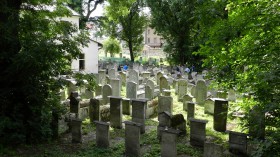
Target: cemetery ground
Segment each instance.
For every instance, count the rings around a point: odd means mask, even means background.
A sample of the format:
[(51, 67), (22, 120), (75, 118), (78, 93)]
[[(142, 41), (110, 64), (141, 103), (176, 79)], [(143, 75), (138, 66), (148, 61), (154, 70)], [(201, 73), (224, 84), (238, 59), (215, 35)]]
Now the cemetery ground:
[[(6, 157), (10, 156), (31, 157), (48, 157), (46, 156), (55, 157), (76, 157), (80, 156), (99, 157), (117, 157), (124, 156), (125, 148), (125, 129), (116, 129), (110, 128), (110, 148), (106, 149), (96, 148), (96, 128), (94, 124), (91, 124), (89, 119), (85, 119), (82, 123), (82, 143), (74, 144), (71, 141), (71, 133), (67, 132), (60, 135), (58, 140), (49, 141), (43, 144), (33, 145), (24, 145), (13, 148), (2, 148), (0, 156)], [(140, 136), (141, 156), (148, 157), (156, 157), (160, 156), (160, 142), (157, 138), (157, 128), (158, 124), (157, 113), (145, 121), (146, 132)], [(209, 121), (206, 125), (206, 141), (210, 141), (218, 144), (222, 146), (224, 151), (227, 152), (228, 148), (228, 134), (214, 131), (213, 127), (213, 116), (204, 113), (204, 107), (196, 105), (195, 108), (195, 118)], [(187, 127), (187, 136), (179, 136), (177, 140), (177, 155), (180, 157), (199, 157), (203, 156), (203, 149), (198, 147), (190, 146), (190, 129), (188, 124)], [(239, 127), (240, 119), (231, 117), (234, 110), (234, 107), (236, 103), (230, 102), (227, 123), (227, 130), (236, 131), (240, 132), (241, 128)], [(173, 98), (173, 114), (183, 114), (185, 119), (187, 119), (187, 112), (183, 110), (183, 103), (177, 101), (175, 91), (171, 89), (171, 95)], [(127, 120), (131, 120), (131, 116), (127, 115), (123, 115), (123, 121)], [(125, 88), (123, 88), (122, 95), (125, 95)], [(152, 101), (157, 102), (158, 97)]]

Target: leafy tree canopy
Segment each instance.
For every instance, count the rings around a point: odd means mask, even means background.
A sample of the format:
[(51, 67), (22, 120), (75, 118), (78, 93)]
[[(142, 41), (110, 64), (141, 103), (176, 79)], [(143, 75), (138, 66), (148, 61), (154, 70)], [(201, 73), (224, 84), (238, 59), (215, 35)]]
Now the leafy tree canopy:
[(121, 48), (120, 44), (118, 40), (114, 38), (108, 38), (108, 39), (104, 41), (103, 46), (104, 50), (106, 53), (110, 53), (112, 57), (114, 55), (112, 54), (117, 54), (121, 52)]

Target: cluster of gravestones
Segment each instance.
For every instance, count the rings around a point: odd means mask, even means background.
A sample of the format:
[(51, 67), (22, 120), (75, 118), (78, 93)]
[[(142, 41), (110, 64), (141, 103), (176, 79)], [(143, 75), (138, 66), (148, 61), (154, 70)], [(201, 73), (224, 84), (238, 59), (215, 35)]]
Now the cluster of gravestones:
[[(145, 133), (145, 120), (157, 110), (159, 124), (157, 128), (158, 138), (161, 142), (161, 152), (162, 156), (176, 156), (177, 152), (176, 147), (176, 137), (186, 135), (186, 128), (188, 123), (190, 130), (190, 144), (194, 146), (204, 147), (204, 156), (222, 156), (222, 147), (214, 143), (206, 142), (206, 125), (207, 121), (199, 119), (195, 119), (195, 105), (204, 106), (204, 110), (205, 114), (213, 115), (213, 127), (217, 132), (229, 132), (229, 150), (233, 153), (247, 155), (247, 134), (226, 130), (228, 109), (228, 102), (237, 100), (235, 93), (232, 89), (229, 92), (208, 90), (209, 81), (203, 79), (206, 74), (205, 70), (200, 76), (196, 73), (184, 74), (182, 78), (175, 75), (171, 75), (172, 68), (164, 67), (151, 67), (145, 68), (138, 64), (134, 64), (129, 71), (117, 71), (116, 66), (113, 65), (106, 70), (99, 70), (97, 77), (98, 86), (95, 90), (95, 96), (87, 90), (80, 90), (80, 93), (76, 92), (77, 88), (74, 84), (69, 86), (67, 91), (70, 101), (70, 112), (75, 114), (75, 118), (71, 118), (72, 142), (81, 142), (81, 120), (88, 116), (91, 122), (96, 124), (96, 138), (97, 146), (102, 147), (109, 147), (109, 127), (122, 129), (124, 122), (125, 128), (125, 138), (126, 154), (132, 156), (139, 156), (140, 150), (140, 134)], [(173, 115), (173, 99), (171, 96), (171, 88), (174, 88), (177, 96), (177, 100), (183, 103), (183, 108), (187, 113), (187, 122), (182, 114)], [(158, 106), (153, 106), (147, 105), (152, 100), (158, 97)], [(123, 114), (131, 115), (132, 120), (123, 122)], [(121, 98), (121, 90), (124, 85), (126, 89), (126, 96)], [(252, 112), (253, 116), (257, 117), (258, 113)], [(251, 134), (261, 131), (256, 129)], [(85, 99), (81, 99), (80, 95), (84, 95)], [(62, 96), (63, 100), (67, 96)], [(263, 132), (254, 134), (262, 134)]]

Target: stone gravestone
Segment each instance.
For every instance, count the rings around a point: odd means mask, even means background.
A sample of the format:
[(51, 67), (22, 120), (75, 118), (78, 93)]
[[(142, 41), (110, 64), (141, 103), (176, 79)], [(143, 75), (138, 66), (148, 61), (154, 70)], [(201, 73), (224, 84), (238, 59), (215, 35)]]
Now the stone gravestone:
[(254, 137), (252, 138), (264, 139), (265, 137), (265, 115), (262, 111), (262, 110), (259, 106), (255, 106), (250, 110), (249, 115), (249, 136)]
[(105, 104), (105, 105), (110, 102), (109, 97), (107, 96), (112, 96), (112, 89), (111, 85), (107, 84), (103, 86), (103, 90), (101, 91), (103, 91), (102, 96), (103, 100), (103, 104)]
[(187, 94), (187, 90), (188, 84), (187, 80), (183, 79), (179, 79), (177, 83), (178, 85), (177, 84), (178, 88), (178, 95), (177, 99), (178, 101), (182, 101), (183, 96)]
[(146, 85), (147, 87), (148, 85), (151, 89), (152, 93), (152, 98), (154, 98), (155, 85), (153, 81), (151, 80), (147, 80)]
[(130, 98), (135, 99), (137, 98), (137, 83), (133, 82), (127, 82), (126, 91), (126, 98)]
[(119, 72), (119, 73), (121, 77), (122, 82), (121, 82), (124, 87), (126, 83), (126, 73), (124, 72)]
[(82, 132), (81, 134), (82, 129), (81, 124), (82, 124), (82, 120), (78, 119), (72, 119), (71, 122), (71, 127), (72, 139), (72, 143), (82, 143)]
[(140, 157), (140, 132), (141, 124), (139, 123), (129, 121), (125, 121), (125, 152), (126, 156)]
[(121, 129), (122, 127), (122, 116), (123, 118), (122, 111), (122, 99), (123, 98), (119, 97), (110, 96), (110, 124), (112, 128), (116, 128)]
[(103, 86), (100, 84), (98, 84), (95, 89), (95, 96), (103, 95), (102, 94), (102, 90)]
[(176, 157), (177, 155), (177, 150), (176, 145), (177, 137), (179, 133), (179, 131), (171, 128), (167, 128), (162, 131), (161, 144), (161, 157)]
[(121, 81), (118, 79), (110, 79), (110, 84), (112, 88), (112, 96), (117, 96), (118, 98), (121, 94), (121, 85), (120, 87)]
[(190, 144), (194, 146), (204, 147), (204, 143), (206, 138), (206, 123), (209, 122), (205, 120), (193, 119), (195, 118), (190, 118)]
[(157, 80), (157, 85), (160, 85), (160, 79), (163, 75), (163, 73), (159, 72), (158, 72), (156, 76)]
[(101, 119), (100, 110), (100, 106), (102, 103), (102, 99), (98, 98), (92, 98), (94, 99), (90, 99), (89, 114), (90, 122), (93, 123), (95, 121), (100, 121)]
[(152, 100), (153, 98), (153, 94), (154, 90), (153, 92), (151, 88), (149, 85), (145, 85), (145, 98), (149, 99), (147, 100)]
[(75, 92), (71, 92), (70, 97), (70, 113), (74, 113), (76, 117), (77, 119), (79, 115), (80, 103), (80, 98), (78, 92), (73, 91)]
[(165, 111), (163, 112), (162, 112), (158, 114), (158, 118), (159, 124), (157, 128), (157, 138), (161, 140), (162, 130), (164, 130), (167, 126), (168, 128), (171, 127), (171, 116), (169, 112)]
[(141, 124), (141, 133), (145, 133), (145, 117), (146, 119), (145, 113), (146, 115), (147, 100), (145, 99), (135, 99), (133, 100), (132, 101), (132, 122), (139, 123)]
[(247, 154), (247, 134), (241, 133), (240, 132), (228, 131), (229, 133), (229, 150), (231, 153), (243, 156), (246, 156)]
[(97, 83), (103, 85), (101, 86), (105, 85), (106, 71), (104, 70), (99, 70), (98, 72), (99, 76), (99, 80), (98, 78), (99, 82)]
[(110, 139), (109, 136), (109, 123), (98, 121), (94, 121), (96, 125), (96, 146), (100, 148), (109, 148), (110, 143), (109, 140)]
[(128, 115), (132, 114), (131, 113), (131, 100), (128, 98), (123, 98), (122, 101), (122, 108), (123, 114)]
[(196, 91), (195, 89), (196, 95), (195, 93), (196, 97), (196, 101), (198, 105), (202, 105), (202, 107), (205, 103), (205, 101), (207, 97), (207, 88), (206, 84), (204, 80), (198, 80), (196, 84)]
[(223, 147), (220, 145), (210, 142), (205, 142), (204, 145), (204, 150), (203, 157), (224, 157), (223, 152)]
[(225, 132), (226, 131), (227, 121), (228, 105), (228, 101), (226, 100), (216, 99), (214, 105), (214, 112), (213, 121), (214, 123), (213, 127), (214, 125), (214, 130), (221, 132)]
[(160, 85), (159, 83), (160, 88), (160, 92), (162, 93), (164, 89), (170, 89), (167, 79), (167, 76), (163, 75), (165, 76), (160, 77)]
[[(139, 85), (139, 73), (135, 70), (130, 70), (128, 73), (128, 82), (134, 82), (138, 85), (137, 86)], [(138, 89), (138, 87), (136, 88)]]
[(188, 105), (187, 107), (188, 102), (193, 102), (193, 97), (187, 94), (183, 96), (183, 110), (187, 111), (188, 107), (187, 109)]
[(191, 102), (188, 102), (187, 105), (187, 118), (188, 124), (190, 119), (190, 118), (194, 118), (195, 114), (195, 103)]
[(116, 78), (116, 73), (115, 69), (110, 69), (108, 72), (109, 78), (112, 79)]
[(159, 96), (158, 99), (158, 113), (160, 113), (166, 111), (170, 113), (172, 116), (173, 108), (173, 98), (170, 96)]

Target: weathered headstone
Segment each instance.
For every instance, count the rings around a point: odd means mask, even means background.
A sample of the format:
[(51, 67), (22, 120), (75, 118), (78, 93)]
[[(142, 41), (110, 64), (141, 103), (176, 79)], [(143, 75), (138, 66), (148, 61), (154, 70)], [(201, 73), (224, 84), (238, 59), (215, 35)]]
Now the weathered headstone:
[(158, 114), (158, 116), (159, 126), (166, 127), (164, 126), (170, 127), (171, 125), (171, 114), (169, 112), (165, 111)]
[(183, 96), (187, 94), (188, 83), (187, 80), (183, 79), (179, 79), (177, 83), (178, 85), (178, 95), (177, 99), (178, 101), (182, 101)]
[(81, 124), (82, 124), (82, 120), (78, 119), (72, 119), (71, 122), (71, 127), (72, 139), (72, 143), (82, 143), (82, 132), (81, 134), (82, 129)]
[(195, 114), (195, 103), (191, 102), (188, 102), (187, 105), (187, 118), (188, 124), (190, 119), (190, 118), (194, 118)]
[(105, 105), (110, 102), (109, 97), (107, 96), (112, 96), (112, 89), (111, 85), (107, 84), (103, 86), (103, 90), (101, 91), (103, 91), (102, 96), (103, 100), (103, 104), (105, 104)]
[(160, 113), (166, 111), (170, 113), (172, 116), (173, 108), (173, 98), (170, 96), (159, 96), (158, 99), (158, 113)]
[(122, 111), (122, 99), (121, 97), (117, 97), (111, 96), (109, 97), (110, 99), (110, 124), (112, 128), (116, 128), (121, 129), (122, 127), (122, 116), (123, 118)]
[(72, 92), (71, 91), (70, 98), (70, 113), (74, 113), (76, 116), (77, 119), (79, 115), (80, 104), (79, 101), (80, 103), (80, 98), (78, 92), (74, 92), (76, 91)]
[(153, 92), (151, 88), (149, 85), (145, 85), (145, 98), (149, 99), (149, 100), (153, 99), (153, 94), (154, 90)]
[(156, 76), (157, 81), (157, 85), (160, 85), (160, 79), (163, 75), (163, 73), (162, 72), (158, 72)]
[(110, 139), (109, 136), (109, 123), (98, 121), (94, 121), (96, 125), (96, 146), (102, 148), (109, 148), (110, 143), (109, 140)]
[(204, 147), (204, 143), (206, 138), (206, 123), (209, 121), (196, 119), (193, 118), (188, 119), (190, 120), (190, 144), (194, 146)]
[(112, 88), (112, 96), (117, 96), (118, 98), (121, 94), (121, 88), (120, 84), (121, 86), (121, 81), (118, 79), (110, 79), (110, 84)]
[(213, 119), (214, 125), (213, 123), (214, 129), (215, 130), (220, 132), (224, 132), (226, 131), (227, 121), (228, 105), (228, 101), (226, 100), (216, 99), (214, 105), (214, 114)]
[(207, 97), (207, 88), (206, 84), (204, 80), (198, 80), (196, 84), (196, 91), (195, 89), (196, 95), (195, 93), (196, 97), (196, 102), (198, 105), (202, 105), (202, 107), (205, 103), (205, 101)]
[[(134, 82), (138, 85), (137, 86), (139, 85), (139, 74), (135, 69), (134, 71), (133, 69), (129, 71), (128, 74), (128, 82)], [(138, 87), (136, 88), (138, 89)]]
[(205, 142), (204, 145), (204, 150), (203, 157), (224, 157), (223, 152), (223, 147), (220, 145), (210, 142)]
[(94, 98), (92, 99), (90, 99), (89, 114), (90, 122), (93, 123), (95, 121), (99, 121), (101, 120), (100, 111), (100, 106), (102, 103), (102, 99)]
[(164, 89), (170, 89), (167, 79), (167, 76), (163, 75), (164, 76), (160, 77), (160, 85), (159, 83), (160, 88), (160, 92), (162, 93)]
[(244, 155), (247, 155), (247, 134), (241, 133), (239, 132), (229, 131), (229, 151), (234, 154), (246, 156)]
[(146, 112), (147, 100), (145, 99), (133, 99), (132, 102), (132, 121), (138, 123), (142, 124), (141, 125), (141, 133), (145, 133), (145, 121), (146, 115), (145, 117)]
[(187, 111), (188, 108), (187, 107), (188, 102), (193, 102), (193, 96), (187, 95), (189, 94), (187, 94), (183, 96), (183, 110)]
[(129, 121), (125, 121), (125, 152), (126, 156), (132, 156), (139, 157), (140, 155), (140, 136), (141, 124), (139, 123)]
[(95, 89), (95, 96), (103, 95), (102, 94), (102, 90), (103, 86), (100, 84), (98, 84)]
[(167, 128), (163, 130), (162, 129), (161, 146), (161, 157), (176, 157), (177, 155), (177, 150), (176, 145), (177, 137), (179, 133), (179, 131), (177, 130), (175, 130), (171, 128)]
[(126, 84), (126, 72), (119, 72), (119, 74), (121, 77), (121, 82), (124, 87)]
[(113, 79), (116, 78), (116, 73), (115, 69), (109, 69), (108, 73), (109, 77), (109, 79)]
[(133, 82), (127, 82), (126, 91), (126, 97), (129, 98), (136, 99), (137, 97), (137, 83)]

